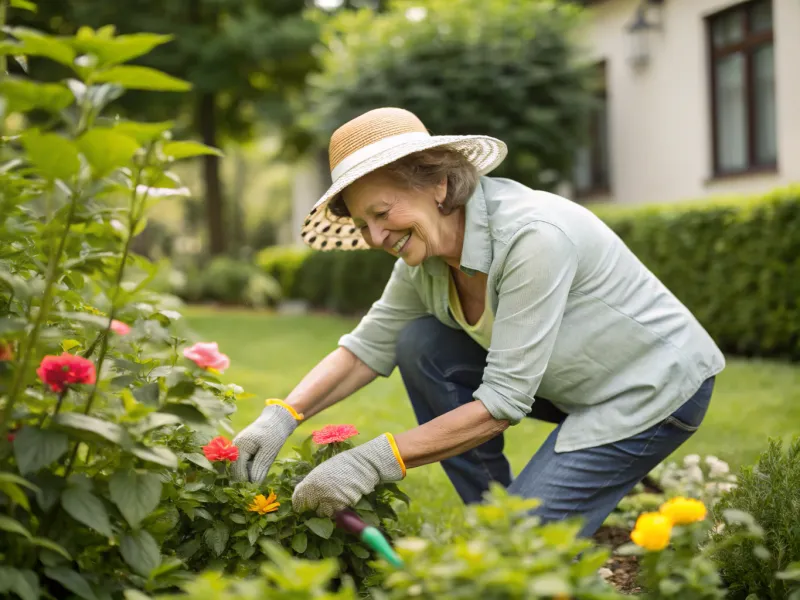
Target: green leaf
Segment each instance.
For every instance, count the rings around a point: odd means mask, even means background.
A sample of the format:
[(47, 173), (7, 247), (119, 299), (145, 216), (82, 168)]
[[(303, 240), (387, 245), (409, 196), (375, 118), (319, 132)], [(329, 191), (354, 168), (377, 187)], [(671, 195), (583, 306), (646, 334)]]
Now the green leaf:
[(180, 418), (183, 422), (197, 424), (205, 424), (208, 419), (200, 410), (191, 404), (183, 403), (167, 403), (159, 410), (163, 413), (173, 414)]
[(177, 92), (188, 91), (192, 87), (190, 83), (173, 77), (155, 69), (147, 67), (126, 65), (113, 67), (93, 75), (92, 79), (96, 82), (114, 83), (128, 89), (133, 89), (157, 91), (173, 91)]
[(234, 544), (233, 549), (239, 556), (245, 560), (249, 560), (255, 552), (255, 547), (246, 540), (240, 540)]
[(21, 570), (5, 566), (0, 566), (0, 593), (5, 592), (14, 592), (23, 600), (37, 600), (40, 598), (38, 578), (34, 572), (29, 570)]
[(172, 557), (167, 557), (162, 560), (161, 564), (150, 573), (150, 578), (153, 579), (169, 573), (184, 566), (184, 564), (182, 560)]
[(331, 558), (340, 556), (344, 549), (343, 542), (337, 538), (331, 538), (323, 541), (320, 546), (321, 553), (323, 558)]
[(304, 553), (308, 545), (308, 540), (306, 532), (299, 532), (293, 536), (292, 541), (292, 548), (296, 553), (300, 554)]
[(161, 564), (161, 557), (158, 545), (151, 535), (145, 529), (123, 536), (120, 542), (120, 549), (122, 556), (125, 561), (135, 572), (144, 577), (148, 577), (153, 570)]
[(203, 536), (204, 540), (208, 546), (216, 556), (220, 556), (224, 551), (231, 533), (227, 525), (218, 521), (205, 531)]
[(138, 444), (127, 450), (132, 454), (146, 461), (164, 466), (169, 468), (176, 469), (178, 465), (178, 458), (172, 451), (164, 447), (148, 447), (141, 444)]
[(261, 534), (261, 527), (259, 522), (253, 522), (247, 530), (247, 534), (248, 540), (250, 544), (254, 544), (258, 539)]
[(229, 516), (230, 521), (231, 521), (237, 524), (244, 524), (246, 523), (246, 519), (243, 515), (236, 513), (234, 513)]
[(142, 145), (146, 144), (155, 140), (174, 127), (174, 122), (170, 121), (153, 123), (147, 123), (131, 121), (121, 121), (113, 124), (113, 130), (136, 139)]
[(136, 140), (128, 136), (110, 129), (96, 128), (85, 132), (77, 141), (78, 147), (92, 167), (95, 177), (101, 178), (107, 175), (115, 169), (129, 164), (135, 152), (140, 148)]
[(11, 7), (29, 11), (34, 13), (37, 12), (37, 7), (35, 3), (28, 0), (10, 0)]
[(216, 471), (214, 467), (211, 463), (203, 454), (197, 453), (189, 453), (182, 456), (189, 461), (202, 468), (212, 471)]
[(107, 537), (112, 537), (112, 531), (107, 512), (105, 507), (100, 499), (90, 492), (76, 487), (71, 487), (64, 491), (61, 497), (61, 504), (65, 511), (76, 520)]
[(68, 450), (68, 437), (63, 433), (51, 430), (46, 430), (25, 426), (17, 433), (13, 443), (15, 457), (20, 473), (24, 475), (36, 472), (41, 468), (51, 464), (62, 456)]
[(153, 600), (152, 597), (138, 590), (132, 589), (126, 589), (123, 593), (124, 600)]
[(353, 544), (347, 547), (356, 557), (366, 560), (370, 557), (370, 552), (364, 547), (358, 544)]
[(172, 40), (174, 36), (148, 33), (137, 33), (139, 34), (122, 35), (112, 38), (103, 38), (99, 36), (74, 40), (73, 43), (79, 51), (94, 54), (98, 59), (98, 65), (107, 66), (123, 63), (148, 53), (154, 48)]
[(158, 476), (154, 473), (130, 471), (116, 471), (109, 481), (109, 490), (111, 499), (115, 503), (126, 520), (135, 529), (143, 519), (154, 511), (158, 505), (161, 496), (162, 484)]
[(40, 83), (8, 76), (0, 82), (0, 94), (6, 98), (7, 106), (6, 113), (19, 112), (25, 112), (37, 109), (42, 109), (55, 114), (72, 104), (73, 96), (67, 88), (60, 84)]
[(78, 150), (75, 144), (62, 136), (52, 133), (41, 134), (34, 129), (23, 135), (22, 139), (28, 158), (36, 170), (47, 179), (56, 179), (67, 180), (79, 172), (80, 164)]
[(44, 573), (47, 577), (60, 583), (63, 587), (72, 592), (81, 598), (85, 598), (91, 600), (95, 600), (96, 596), (85, 578), (78, 573), (70, 569), (63, 567), (45, 568)]
[(13, 483), (0, 481), (0, 491), (6, 494), (12, 503), (22, 506), (26, 511), (30, 512), (30, 503), (24, 491), (17, 485)]
[(22, 41), (19, 51), (21, 54), (33, 56), (43, 56), (72, 68), (75, 57), (75, 52), (68, 44), (54, 37), (46, 35), (32, 29), (20, 27), (16, 27), (11, 29), (10, 33), (16, 38)]
[(528, 589), (530, 593), (535, 594), (535, 598), (542, 596), (547, 597), (562, 595), (568, 596), (572, 590), (568, 581), (563, 577), (554, 573), (548, 573), (531, 579)]
[(660, 593), (666, 596), (674, 596), (678, 594), (683, 588), (682, 584), (674, 579), (667, 577), (668, 578), (661, 579), (658, 584)]
[(182, 421), (176, 416), (156, 412), (148, 415), (136, 423), (136, 430), (140, 435), (158, 428), (169, 426), (182, 424)]
[(311, 518), (305, 521), (306, 526), (314, 533), (318, 536), (324, 539), (329, 539), (333, 532), (335, 527), (333, 521), (328, 518), (314, 517), (316, 518)]
[(47, 538), (37, 537), (33, 537), (28, 541), (33, 545), (47, 549), (59, 554), (66, 559), (71, 561), (72, 558), (68, 551), (59, 544)]
[(90, 441), (100, 441), (104, 440), (118, 445), (125, 448), (131, 445), (131, 439), (126, 430), (119, 425), (102, 419), (78, 413), (60, 413), (53, 418), (53, 422), (60, 427), (70, 430), (71, 436)]
[(0, 514), (0, 530), (21, 535), (29, 539), (32, 537), (31, 533), (18, 521), (12, 518)]
[(176, 160), (204, 155), (214, 155), (222, 157), (224, 154), (220, 150), (195, 141), (174, 141), (165, 143), (162, 150), (165, 155)]
[(159, 398), (160, 389), (158, 382), (150, 382), (152, 383), (147, 383), (133, 390), (133, 395), (137, 401), (149, 406), (157, 406)]

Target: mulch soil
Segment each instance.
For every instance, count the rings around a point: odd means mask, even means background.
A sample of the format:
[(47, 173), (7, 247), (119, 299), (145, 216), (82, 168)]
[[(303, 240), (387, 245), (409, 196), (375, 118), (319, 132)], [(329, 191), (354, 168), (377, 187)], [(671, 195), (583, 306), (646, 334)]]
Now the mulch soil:
[(602, 526), (593, 536), (596, 543), (609, 548), (612, 553), (604, 566), (612, 571), (612, 575), (607, 577), (607, 581), (613, 585), (618, 591), (624, 594), (636, 594), (642, 591), (637, 582), (638, 570), (638, 558), (634, 556), (622, 556), (614, 553), (615, 549), (630, 542), (630, 529), (617, 527)]

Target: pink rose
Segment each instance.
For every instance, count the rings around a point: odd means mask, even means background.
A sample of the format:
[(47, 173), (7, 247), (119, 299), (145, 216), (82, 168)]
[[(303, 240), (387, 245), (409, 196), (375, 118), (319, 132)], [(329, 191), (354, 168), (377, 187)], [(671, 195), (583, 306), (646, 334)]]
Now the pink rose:
[(199, 342), (191, 347), (184, 349), (184, 356), (193, 361), (201, 368), (206, 369), (210, 368), (223, 373), (230, 365), (230, 361), (227, 355), (220, 353), (216, 342), (205, 343)]
[(122, 322), (115, 319), (113, 319), (110, 327), (113, 332), (118, 335), (122, 336), (126, 335), (131, 332), (131, 327), (125, 323)]

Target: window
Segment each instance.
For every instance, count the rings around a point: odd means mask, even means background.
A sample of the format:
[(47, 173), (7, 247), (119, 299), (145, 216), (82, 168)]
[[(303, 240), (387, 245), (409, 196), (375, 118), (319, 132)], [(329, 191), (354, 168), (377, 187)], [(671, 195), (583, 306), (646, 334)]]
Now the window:
[(610, 170), (608, 112), (608, 103), (606, 87), (606, 66), (604, 62), (597, 65), (597, 72), (599, 84), (596, 97), (596, 104), (589, 121), (588, 143), (577, 151), (573, 172), (573, 179), (577, 196), (608, 192), (610, 188)]
[(758, 0), (739, 5), (713, 16), (708, 20), (711, 61), (711, 87), (714, 173), (721, 175), (776, 168), (777, 162), (772, 12), (771, 0)]

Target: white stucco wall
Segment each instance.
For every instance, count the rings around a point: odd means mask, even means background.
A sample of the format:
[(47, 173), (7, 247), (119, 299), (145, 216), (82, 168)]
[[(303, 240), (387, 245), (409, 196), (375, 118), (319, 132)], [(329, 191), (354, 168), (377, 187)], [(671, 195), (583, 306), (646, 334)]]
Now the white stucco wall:
[(665, 0), (662, 10), (663, 29), (651, 38), (650, 64), (638, 73), (628, 65), (629, 36), (625, 28), (634, 15), (639, 0), (602, 0), (590, 8), (590, 24), (586, 33), (587, 47), (595, 59), (606, 59), (610, 119), (612, 195), (607, 199), (622, 203), (665, 202), (697, 198), (718, 194), (758, 192), (800, 180), (800, 3), (796, 0), (773, 0), (778, 156), (778, 173), (763, 175), (746, 175), (716, 180), (712, 179), (712, 143), (709, 78), (705, 17), (740, 2), (728, 0)]

